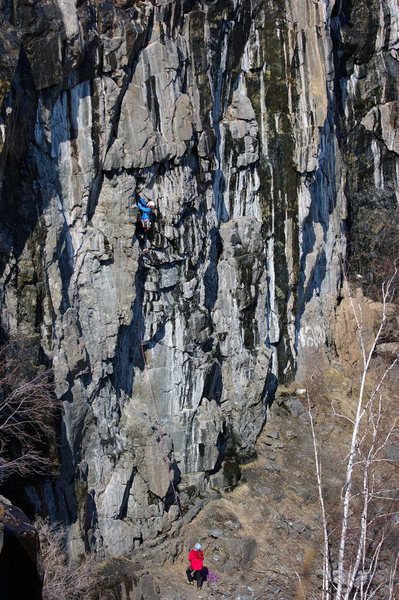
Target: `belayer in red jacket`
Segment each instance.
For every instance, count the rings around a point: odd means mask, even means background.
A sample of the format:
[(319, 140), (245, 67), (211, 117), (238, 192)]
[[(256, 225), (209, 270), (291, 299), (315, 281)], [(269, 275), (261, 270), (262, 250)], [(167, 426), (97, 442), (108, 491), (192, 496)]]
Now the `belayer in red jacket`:
[(193, 549), (189, 552), (188, 556), (188, 560), (190, 564), (186, 571), (187, 578), (190, 585), (194, 585), (194, 581), (196, 581), (198, 589), (202, 588), (203, 582), (206, 581), (207, 575), (207, 570), (203, 563), (204, 557), (201, 544), (196, 543)]

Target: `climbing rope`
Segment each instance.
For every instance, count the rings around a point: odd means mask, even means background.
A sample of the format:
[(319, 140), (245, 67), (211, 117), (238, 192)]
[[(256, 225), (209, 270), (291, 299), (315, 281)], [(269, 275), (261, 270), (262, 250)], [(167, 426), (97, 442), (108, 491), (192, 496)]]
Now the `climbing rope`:
[(161, 447), (163, 450), (163, 460), (169, 469), (169, 474), (170, 482), (179, 514), (180, 518), (183, 519), (179, 495), (174, 484), (174, 474), (171, 461), (169, 457), (169, 452), (165, 445), (165, 438), (167, 434), (165, 430), (162, 428), (160, 414), (149, 373), (148, 363), (147, 362), (143, 345), (143, 338), (141, 335), (141, 341), (140, 345), (143, 358), (145, 372), (147, 376), (150, 389), (157, 416), (157, 427), (158, 435)]

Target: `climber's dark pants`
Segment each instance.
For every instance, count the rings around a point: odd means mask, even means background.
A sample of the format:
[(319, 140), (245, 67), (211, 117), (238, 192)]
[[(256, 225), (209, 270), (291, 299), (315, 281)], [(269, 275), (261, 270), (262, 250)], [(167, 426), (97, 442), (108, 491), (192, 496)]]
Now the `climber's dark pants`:
[(206, 581), (207, 575), (207, 569), (205, 568), (202, 569), (197, 571), (193, 571), (190, 567), (186, 571), (187, 578), (190, 583), (196, 581), (197, 583), (197, 587), (200, 588), (202, 587), (204, 581)]

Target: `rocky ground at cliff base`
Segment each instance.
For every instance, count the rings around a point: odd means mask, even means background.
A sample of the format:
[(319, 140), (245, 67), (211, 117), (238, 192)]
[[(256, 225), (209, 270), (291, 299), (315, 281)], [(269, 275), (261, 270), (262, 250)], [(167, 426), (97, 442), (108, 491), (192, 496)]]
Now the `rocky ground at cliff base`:
[[(320, 598), (322, 582), (321, 556), (322, 544), (321, 520), (307, 398), (302, 388), (281, 388), (269, 413), (268, 421), (258, 440), (254, 459), (243, 465), (241, 481), (237, 488), (209, 502), (190, 523), (182, 525), (178, 557), (157, 569), (150, 568), (160, 587), (159, 598), (163, 600), (190, 600), (196, 598), (229, 598), (237, 600), (258, 600), (302, 598), (299, 594), (299, 577), (307, 598)], [(345, 459), (352, 430), (350, 422), (341, 415), (351, 416), (354, 412), (358, 388), (355, 366), (348, 361), (344, 368), (338, 362), (325, 368), (322, 375), (309, 381), (310, 401), (321, 455), (325, 501), (329, 518), (333, 520), (336, 512), (336, 528), (339, 529), (338, 510), (343, 482)], [(185, 583), (186, 556), (189, 548), (198, 540), (202, 543), (206, 558), (206, 565), (220, 577), (217, 583), (206, 583), (201, 593)], [(396, 438), (392, 438), (385, 452), (390, 460), (385, 472), (392, 485), (396, 482), (399, 453), (395, 450)], [(384, 397), (388, 402), (386, 416), (392, 420), (395, 413), (396, 386), (398, 371), (391, 374)], [(377, 375), (387, 363), (386, 358), (377, 357), (370, 389), (375, 385)], [(382, 559), (380, 569), (385, 569), (397, 550), (394, 542)], [(392, 521), (393, 528), (397, 530), (397, 521)], [(162, 553), (157, 560), (162, 561)]]
[[(249, 600), (275, 598), (294, 598), (298, 580), (297, 574), (303, 573), (304, 563), (314, 550), (318, 552), (321, 546), (319, 507), (314, 470), (314, 460), (306, 401), (291, 390), (281, 392), (271, 409), (268, 422), (257, 443), (255, 459), (243, 465), (241, 483), (231, 493), (224, 493), (220, 499), (209, 502), (192, 523), (184, 527), (183, 542), (186, 550), (198, 539), (202, 542), (208, 567), (219, 574), (218, 583), (205, 584), (201, 594), (184, 584), (185, 550), (173, 566), (166, 567), (159, 579), (161, 600), (190, 600), (195, 597), (210, 598), (234, 598), (238, 600)], [(323, 438), (325, 456), (329, 457), (326, 466), (326, 482), (332, 493), (339, 495), (339, 456), (346, 426), (334, 426), (324, 418), (319, 421), (320, 433)], [(320, 570), (313, 564), (312, 586), (318, 587), (322, 581)], [(345, 382), (332, 369), (330, 377), (337, 380), (340, 394), (345, 390)]]

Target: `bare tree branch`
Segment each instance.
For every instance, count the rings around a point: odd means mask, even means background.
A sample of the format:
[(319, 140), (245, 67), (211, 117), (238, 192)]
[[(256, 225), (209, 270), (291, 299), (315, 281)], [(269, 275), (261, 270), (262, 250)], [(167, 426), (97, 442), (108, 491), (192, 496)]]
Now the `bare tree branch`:
[[(320, 505), (323, 536), (323, 584), (321, 596), (322, 600), (369, 600), (387, 595), (389, 584), (389, 599), (394, 599), (399, 555), (395, 549), (396, 560), (394, 566), (388, 571), (392, 555), (391, 547), (397, 545), (392, 517), (398, 514), (396, 508), (399, 501), (397, 482), (393, 469), (395, 460), (391, 458), (390, 449), (398, 444), (398, 420), (390, 403), (388, 394), (397, 389), (398, 355), (388, 362), (386, 357), (376, 354), (376, 348), (385, 334), (388, 317), (394, 314), (392, 305), (388, 305), (393, 295), (393, 284), (397, 275), (396, 270), (382, 287), (381, 313), (376, 328), (365, 309), (367, 301), (363, 302), (361, 295), (353, 296), (346, 281), (349, 301), (360, 351), (360, 366), (358, 390), (353, 411), (337, 410), (332, 401), (331, 405), (333, 417), (346, 421), (351, 429), (349, 449), (342, 462), (345, 467), (340, 506), (336, 506), (336, 513), (327, 514), (322, 476), (322, 468), (314, 418), (311, 408), (310, 393), (307, 388), (308, 413), (315, 461), (315, 472)], [(338, 538), (332, 533), (338, 526), (340, 531)], [(332, 571), (335, 558), (337, 568)]]
[(35, 374), (30, 374), (18, 345), (10, 343), (0, 348), (0, 483), (12, 475), (24, 477), (33, 473), (40, 474), (47, 472), (51, 467), (48, 449), (55, 444), (55, 419), (58, 407), (53, 391), (52, 374), (50, 370), (43, 371)]

